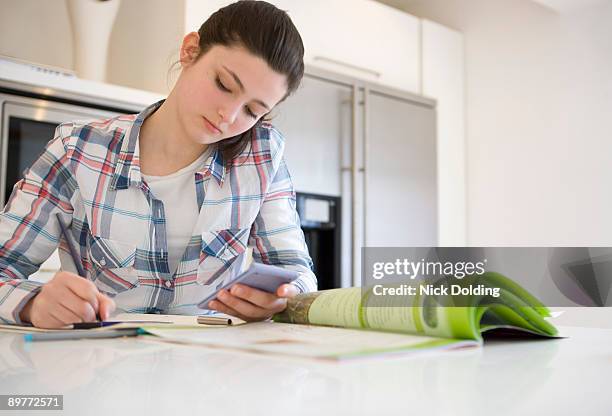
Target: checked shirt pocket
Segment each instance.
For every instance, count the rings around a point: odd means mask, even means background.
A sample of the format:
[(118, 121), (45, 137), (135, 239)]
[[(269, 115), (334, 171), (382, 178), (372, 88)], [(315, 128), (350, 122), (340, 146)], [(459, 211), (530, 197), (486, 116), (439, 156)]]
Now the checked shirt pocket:
[(198, 269), (198, 273), (197, 283), (205, 285), (209, 285), (226, 271), (232, 263), (235, 258), (246, 250), (250, 231), (250, 228), (237, 228), (235, 229), (228, 229), (202, 232), (202, 242)]
[(138, 274), (134, 266), (137, 250), (136, 246), (121, 242), (104, 238), (94, 236), (90, 236), (89, 247), (89, 255), (92, 267), (92, 279), (100, 291), (106, 294), (115, 295), (138, 286)]

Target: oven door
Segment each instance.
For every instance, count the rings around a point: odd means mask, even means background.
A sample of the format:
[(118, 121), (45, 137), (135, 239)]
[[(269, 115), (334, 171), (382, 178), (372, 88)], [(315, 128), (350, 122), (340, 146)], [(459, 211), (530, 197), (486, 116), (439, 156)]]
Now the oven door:
[(22, 178), (24, 172), (41, 154), (45, 146), (54, 136), (55, 129), (60, 123), (79, 120), (89, 120), (98, 118), (111, 117), (121, 114), (112, 112), (50, 101), (4, 94), (0, 94), (1, 115), (1, 148), (0, 171), (0, 208), (4, 207), (15, 183)]

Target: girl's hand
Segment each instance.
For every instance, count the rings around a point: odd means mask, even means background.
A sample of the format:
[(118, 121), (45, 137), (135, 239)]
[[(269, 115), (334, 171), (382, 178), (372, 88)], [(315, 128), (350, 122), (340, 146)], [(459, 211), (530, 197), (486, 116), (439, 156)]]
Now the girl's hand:
[(115, 308), (114, 300), (99, 292), (94, 283), (73, 273), (59, 270), (50, 281), (43, 285), (39, 293), (28, 301), (20, 314), (22, 321), (32, 323), (35, 327), (44, 328), (60, 328), (69, 324), (95, 321), (98, 314), (102, 320), (106, 320)]
[(263, 291), (241, 284), (235, 284), (229, 291), (224, 289), (219, 292), (215, 300), (209, 302), (209, 308), (237, 317), (246, 321), (259, 321), (269, 319), (273, 315), (283, 311), (286, 307), (288, 298), (291, 298), (298, 294), (298, 290), (294, 285), (288, 284), (281, 285), (274, 294)]

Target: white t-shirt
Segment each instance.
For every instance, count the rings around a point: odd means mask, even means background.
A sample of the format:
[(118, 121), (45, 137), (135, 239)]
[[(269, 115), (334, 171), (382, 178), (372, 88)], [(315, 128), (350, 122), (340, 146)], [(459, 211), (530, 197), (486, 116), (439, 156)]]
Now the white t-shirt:
[(157, 176), (142, 174), (142, 178), (146, 181), (155, 198), (163, 201), (166, 223), (166, 233), (168, 248), (168, 258), (170, 274), (174, 274), (193, 232), (199, 213), (199, 208), (197, 201), (194, 173), (202, 169), (209, 154), (208, 149), (191, 164), (171, 174), (163, 176)]

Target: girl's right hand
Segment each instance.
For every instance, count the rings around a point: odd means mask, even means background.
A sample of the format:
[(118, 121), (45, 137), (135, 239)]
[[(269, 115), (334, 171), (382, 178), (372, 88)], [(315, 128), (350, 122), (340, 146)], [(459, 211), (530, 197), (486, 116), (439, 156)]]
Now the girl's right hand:
[(43, 285), (39, 293), (29, 300), (20, 313), (21, 321), (32, 323), (35, 327), (44, 328), (58, 328), (75, 323), (96, 321), (98, 315), (101, 320), (106, 320), (115, 309), (115, 303), (111, 298), (99, 292), (94, 283), (71, 272), (58, 271), (49, 282)]

